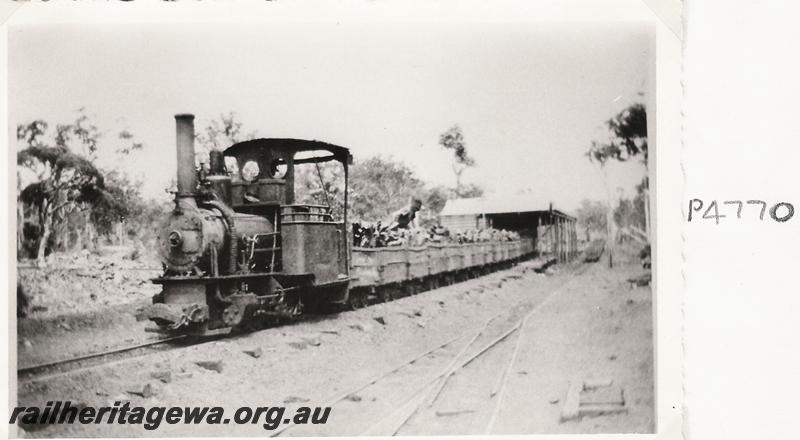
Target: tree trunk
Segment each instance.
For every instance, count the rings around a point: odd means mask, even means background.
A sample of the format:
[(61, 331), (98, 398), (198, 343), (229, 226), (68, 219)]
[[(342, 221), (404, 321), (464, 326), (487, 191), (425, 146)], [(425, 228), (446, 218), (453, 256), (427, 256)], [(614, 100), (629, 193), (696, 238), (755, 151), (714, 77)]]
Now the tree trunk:
[(607, 229), (607, 241), (606, 246), (608, 257), (608, 267), (613, 269), (613, 254), (615, 246), (613, 208), (613, 201), (610, 188), (609, 187), (608, 174), (605, 165), (601, 165), (603, 172), (603, 177), (607, 195), (607, 203), (608, 207), (606, 215)]
[(603, 171), (603, 182), (606, 189), (606, 195), (608, 207), (606, 211), (606, 249), (608, 253), (608, 267), (610, 268), (614, 267), (614, 254), (615, 242), (614, 211), (614, 200), (611, 196), (611, 189), (608, 182), (608, 171), (604, 165), (602, 165)]
[(124, 230), (123, 223), (121, 222), (117, 222), (116, 226), (117, 238), (117, 245), (124, 245)]
[(650, 200), (649, 193), (649, 180), (648, 182), (648, 186), (644, 188), (645, 215), (645, 234), (646, 232), (648, 242), (652, 241), (650, 234), (650, 208), (649, 204)]
[(94, 225), (93, 224), (89, 224), (89, 235), (88, 233), (89, 249), (94, 250), (96, 246), (95, 245), (95, 241), (96, 237)]
[(85, 228), (81, 227), (77, 228), (76, 229), (76, 235), (75, 240), (72, 246), (73, 252), (78, 252), (82, 249), (83, 239), (83, 232)]
[(24, 203), (20, 200), (18, 195), (17, 210), (18, 215), (17, 218), (17, 259), (19, 259), (23, 252), (24, 236), (24, 221), (25, 217), (24, 212)]
[(17, 174), (17, 212), (18, 216), (17, 219), (17, 259), (19, 259), (24, 250), (24, 242), (25, 238), (24, 236), (25, 214), (25, 207), (24, 203), (21, 199), (21, 192), (22, 194), (20, 174), (18, 167)]
[(37, 266), (46, 266), (45, 257), (45, 253), (52, 230), (52, 224), (53, 214), (49, 203), (45, 202), (44, 208), (45, 212), (42, 221), (42, 232), (38, 248), (37, 257)]

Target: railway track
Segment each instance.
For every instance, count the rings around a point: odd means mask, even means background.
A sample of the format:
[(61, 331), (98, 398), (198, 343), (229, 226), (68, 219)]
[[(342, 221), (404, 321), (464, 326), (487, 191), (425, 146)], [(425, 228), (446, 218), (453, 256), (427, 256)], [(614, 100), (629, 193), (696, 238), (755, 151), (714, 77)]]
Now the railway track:
[[(491, 408), (489, 419), (484, 428), (482, 434), (491, 434), (495, 425), (503, 400), (510, 373), (516, 361), (521, 346), (524, 341), (524, 330), (529, 319), (533, 316), (560, 293), (576, 278), (588, 271), (591, 265), (584, 264), (577, 269), (572, 278), (567, 280), (555, 289), (540, 302), (526, 311), (523, 317), (515, 321), (513, 326), (488, 346), (462, 362), (458, 368), (452, 370), (436, 384), (423, 391), (422, 397), (414, 399), (406, 403), (407, 408), (405, 413), (401, 413), (401, 418), (393, 420), (391, 415), (377, 424), (369, 433), (375, 435), (396, 435), (416, 417), (426, 411), (430, 412), (448, 384), (448, 379), (459, 370), (476, 361), (490, 349), (495, 347), (501, 343), (513, 343), (510, 356), (506, 361), (487, 396), (487, 407)], [(511, 339), (512, 335), (516, 335), (516, 339)]]
[[(371, 380), (358, 388), (328, 399), (323, 406), (333, 406), (342, 402), (361, 391), (405, 370), (423, 360), (444, 356), (452, 359), (448, 366), (436, 374), (415, 392), (416, 398), (402, 403), (394, 412), (365, 431), (365, 434), (384, 435), (395, 435), (416, 415), (422, 410), (429, 409), (441, 394), (454, 374), (480, 358), (496, 346), (510, 339), (511, 335), (519, 331), (527, 317), (514, 323), (503, 331), (495, 338), (476, 351), (470, 351), (482, 336), (486, 336), (490, 323), (497, 321), (501, 314), (492, 317), (481, 326), (426, 351)], [(128, 360), (179, 348), (215, 341), (226, 336), (195, 338), (184, 335), (180, 335), (61, 360), (20, 367), (17, 371), (17, 379), (20, 383), (47, 380)], [(468, 335), (472, 335), (468, 342), (462, 345), (460, 349), (455, 355), (445, 353)], [(540, 307), (564, 286), (560, 286), (541, 303), (533, 308), (528, 316)], [(288, 425), (272, 433), (273, 436), (279, 436), (294, 425)], [(587, 270), (589, 265), (584, 264), (573, 275), (578, 276)], [(426, 406), (419, 396), (425, 397)], [(502, 391), (498, 400), (502, 399)], [(461, 359), (468, 354), (467, 359)], [(486, 427), (489, 433), (491, 427)]]
[(589, 269), (590, 265), (584, 265), (577, 269), (572, 279), (566, 281), (555, 289), (540, 302), (532, 307), (519, 319), (513, 321), (507, 330), (477, 351), (460, 361), (443, 376), (433, 378), (421, 389), (417, 396), (405, 402), (405, 404), (393, 413), (373, 425), (365, 434), (385, 436), (392, 435), (397, 435), (415, 419), (424, 413), (433, 411), (433, 407), (444, 391), (453, 375), (473, 363), (486, 358), (490, 350), (499, 350), (499, 344), (512, 344), (511, 355), (499, 372), (490, 391), (486, 397), (488, 407), (492, 409), (490, 417), (483, 430), (482, 434), (491, 434), (500, 410), (510, 372), (515, 362), (523, 341), (525, 325), (531, 317), (560, 293), (575, 278), (583, 274)]
[(212, 339), (197, 340), (190, 338), (185, 335), (180, 335), (128, 346), (80, 356), (72, 358), (22, 367), (17, 369), (17, 377), (19, 382), (27, 382), (37, 380), (42, 380), (65, 375), (77, 371), (93, 368), (111, 363), (152, 354), (171, 349), (177, 345), (182, 347), (210, 341)]
[[(157, 340), (75, 357), (66, 359), (17, 368), (17, 379), (22, 382), (41, 380), (64, 375), (72, 372), (101, 366), (110, 363), (137, 357), (141, 357), (173, 348), (170, 344), (174, 345), (180, 341), (186, 343), (180, 346), (195, 345), (220, 339), (227, 335), (208, 336), (201, 339), (194, 339), (187, 335), (178, 335)], [(302, 320), (309, 316), (300, 316), (297, 320)]]
[[(562, 291), (572, 280), (566, 280), (535, 305), (525, 311), (521, 318), (516, 319), (504, 312), (491, 317), (480, 326), (466, 331), (457, 336), (432, 347), (355, 387), (324, 400), (320, 405), (334, 408), (360, 402), (359, 394), (369, 394), (370, 388), (380, 388), (382, 384), (393, 381), (403, 383), (402, 372), (405, 378), (414, 377), (413, 370), (427, 370), (426, 378), (403, 397), (387, 406), (392, 410), (381, 417), (368, 421), (368, 426), (360, 432), (353, 432), (353, 428), (365, 424), (352, 420), (342, 420), (343, 427), (326, 425), (323, 432), (306, 432), (307, 426), (286, 425), (272, 433), (272, 437), (285, 435), (290, 431), (304, 431), (293, 435), (352, 435), (391, 436), (398, 435), (414, 418), (427, 411), (431, 411), (454, 375), (470, 365), (481, 360), (502, 345), (513, 341), (512, 355), (500, 371), (487, 398), (492, 408), (491, 417), (483, 433), (491, 433), (501, 406), (509, 373), (514, 364), (522, 341), (522, 332), (528, 319)], [(449, 361), (445, 366), (431, 365), (436, 358), (444, 355)], [(575, 271), (573, 278), (582, 275), (591, 265), (584, 264)], [(350, 411), (357, 416), (362, 415), (356, 410)], [(336, 431), (338, 427), (342, 432)]]

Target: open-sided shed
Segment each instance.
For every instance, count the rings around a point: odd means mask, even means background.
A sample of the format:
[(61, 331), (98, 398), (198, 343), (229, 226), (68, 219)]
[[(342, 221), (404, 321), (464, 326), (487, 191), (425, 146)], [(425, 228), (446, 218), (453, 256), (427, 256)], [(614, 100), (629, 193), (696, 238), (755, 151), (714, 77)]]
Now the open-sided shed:
[(454, 232), (488, 228), (504, 229), (518, 232), (522, 235), (534, 238), (537, 250), (542, 254), (550, 255), (562, 262), (569, 261), (577, 255), (576, 218), (555, 207), (551, 201), (539, 199), (533, 196), (523, 195), (512, 197), (487, 196), (476, 198), (464, 198), (448, 200), (439, 217), (441, 225)]

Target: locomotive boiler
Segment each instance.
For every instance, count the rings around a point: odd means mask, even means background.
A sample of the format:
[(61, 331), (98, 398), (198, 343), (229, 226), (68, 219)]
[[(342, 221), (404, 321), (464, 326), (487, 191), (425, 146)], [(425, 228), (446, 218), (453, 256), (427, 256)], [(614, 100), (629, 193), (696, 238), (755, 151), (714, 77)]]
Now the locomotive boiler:
[[(177, 181), (173, 210), (166, 216), (158, 231), (158, 250), (164, 269), (164, 274), (152, 281), (163, 287), (142, 314), (156, 323), (161, 331), (200, 334), (226, 333), (263, 317), (291, 317), (302, 313), (303, 308), (346, 302), (349, 282), (349, 255), (346, 235), (347, 207), (347, 169), (353, 158), (346, 148), (317, 141), (294, 139), (258, 139), (235, 144), (223, 151), (211, 150), (206, 166), (195, 167), (194, 130), (194, 115), (176, 115)], [(299, 165), (312, 164), (319, 170), (318, 163), (335, 160), (343, 167), (345, 179), (344, 204), (336, 220), (330, 206), (295, 203), (295, 170)]]

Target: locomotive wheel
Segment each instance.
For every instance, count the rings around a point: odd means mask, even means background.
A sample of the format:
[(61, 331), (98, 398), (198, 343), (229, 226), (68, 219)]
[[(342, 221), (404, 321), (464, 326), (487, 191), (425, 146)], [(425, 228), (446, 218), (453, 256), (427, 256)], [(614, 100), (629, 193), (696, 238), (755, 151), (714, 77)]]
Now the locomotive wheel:
[(351, 292), (351, 296), (349, 302), (352, 310), (363, 308), (364, 306), (364, 300), (363, 302), (364, 294), (360, 291)]
[(351, 291), (348, 296), (348, 299), (346, 303), (346, 309), (349, 310), (355, 310), (359, 308), (357, 296), (359, 294), (355, 291)]
[(369, 302), (368, 295), (366, 291), (361, 291), (359, 292), (358, 293), (358, 300), (359, 308), (363, 308), (368, 306)]
[(380, 289), (378, 293), (378, 298), (379, 302), (389, 302), (393, 300), (393, 297), (392, 292), (390, 287), (385, 286), (381, 288)]
[(351, 291), (347, 303), (350, 310), (356, 310), (362, 308), (366, 306), (366, 297), (365, 293), (359, 290)]
[(232, 304), (224, 309), (222, 313), (222, 319), (225, 324), (230, 327), (234, 327), (241, 323), (245, 314), (245, 309), (241, 306), (236, 304)]

